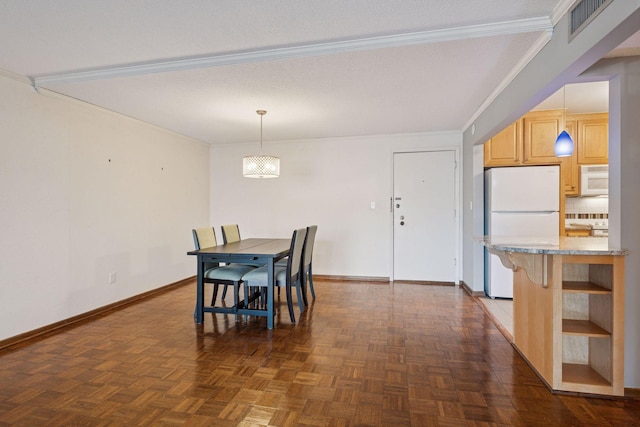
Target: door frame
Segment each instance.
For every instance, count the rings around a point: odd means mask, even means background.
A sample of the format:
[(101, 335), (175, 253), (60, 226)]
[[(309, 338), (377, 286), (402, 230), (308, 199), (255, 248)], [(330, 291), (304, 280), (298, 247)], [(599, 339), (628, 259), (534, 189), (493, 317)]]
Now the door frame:
[(462, 204), (461, 196), (462, 174), (463, 168), (461, 154), (461, 147), (455, 146), (434, 146), (432, 147), (408, 148), (396, 148), (392, 149), (390, 159), (391, 169), (390, 206), (390, 213), (389, 232), (391, 245), (390, 246), (390, 269), (391, 273), (390, 280), (393, 283), (395, 276), (394, 254), (395, 250), (394, 245), (395, 241), (394, 236), (394, 213), (393, 211), (395, 175), (394, 164), (395, 154), (408, 153), (423, 153), (447, 151), (452, 151), (454, 155), (455, 166), (454, 177), (454, 206), (456, 211), (455, 220), (455, 250), (454, 250), (456, 262), (454, 272), (454, 282), (457, 287), (460, 283), (463, 263), (461, 249), (462, 223)]

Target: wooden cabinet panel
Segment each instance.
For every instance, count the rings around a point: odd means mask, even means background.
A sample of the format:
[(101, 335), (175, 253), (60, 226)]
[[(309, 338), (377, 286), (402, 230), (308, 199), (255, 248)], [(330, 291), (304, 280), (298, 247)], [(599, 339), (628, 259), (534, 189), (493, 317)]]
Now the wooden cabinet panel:
[(521, 164), (522, 154), (522, 121), (518, 120), (506, 128), (484, 144), (484, 162), (485, 166), (511, 166)]
[(576, 121), (570, 118), (567, 118), (565, 129), (567, 131), (574, 141), (574, 152), (572, 156), (564, 157), (560, 158), (561, 162), (561, 172), (564, 189), (564, 194), (568, 196), (575, 196), (579, 195), (579, 187), (580, 183), (579, 167), (577, 160), (576, 149)]
[(570, 230), (566, 229), (564, 234), (568, 237), (590, 237), (591, 235), (591, 230), (589, 229), (574, 229)]
[(600, 114), (590, 114), (577, 117), (578, 135), (577, 144), (578, 164), (604, 164), (608, 163), (608, 114), (602, 113)]
[(561, 130), (562, 120), (562, 113), (558, 111), (542, 111), (528, 113), (523, 120), (524, 134), (523, 138), (524, 164), (557, 164), (561, 160), (555, 156), (554, 146), (556, 138)]
[[(484, 167), (560, 164), (564, 193), (568, 196), (578, 196), (580, 183), (579, 164), (608, 164), (608, 113), (566, 115), (566, 124), (563, 129), (563, 112), (558, 110), (531, 112), (509, 126), (484, 144)], [(572, 156), (559, 158), (555, 156), (554, 145), (558, 134), (565, 128), (574, 140), (574, 152)]]
[(510, 252), (508, 258), (519, 267), (514, 274), (513, 324), (514, 328), (514, 345), (552, 389), (572, 392), (619, 396), (624, 396), (624, 256), (596, 255), (547, 255)]

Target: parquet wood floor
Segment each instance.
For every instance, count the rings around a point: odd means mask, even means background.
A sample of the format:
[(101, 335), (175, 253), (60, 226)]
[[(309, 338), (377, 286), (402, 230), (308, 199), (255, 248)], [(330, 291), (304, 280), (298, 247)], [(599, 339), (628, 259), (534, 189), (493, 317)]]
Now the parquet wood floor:
[(362, 283), (316, 280), (317, 299), (295, 326), (290, 323), (284, 300), (273, 331), (266, 330), (266, 318), (250, 318), (236, 323), (234, 316), (206, 314), (204, 325), (195, 325), (192, 317), (196, 284), (184, 286), (42, 338), (32, 340), (0, 351), (0, 426), (40, 426), (424, 426), (623, 426), (640, 425), (640, 402), (633, 400), (612, 400), (552, 394), (505, 339), (475, 300), (457, 287)]

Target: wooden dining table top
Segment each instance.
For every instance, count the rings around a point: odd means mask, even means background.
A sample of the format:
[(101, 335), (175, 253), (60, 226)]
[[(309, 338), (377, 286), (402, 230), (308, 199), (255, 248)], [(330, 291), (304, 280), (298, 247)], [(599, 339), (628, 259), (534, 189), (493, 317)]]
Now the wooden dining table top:
[(250, 238), (238, 241), (192, 251), (188, 252), (188, 255), (240, 255), (248, 257), (278, 257), (287, 253), (290, 249), (291, 239), (275, 238)]

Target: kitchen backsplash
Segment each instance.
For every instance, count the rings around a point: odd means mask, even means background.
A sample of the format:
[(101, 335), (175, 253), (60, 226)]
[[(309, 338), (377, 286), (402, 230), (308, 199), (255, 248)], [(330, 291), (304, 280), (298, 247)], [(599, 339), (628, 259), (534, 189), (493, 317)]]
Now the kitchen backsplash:
[(565, 198), (565, 219), (608, 219), (608, 197), (581, 197), (577, 198)]

